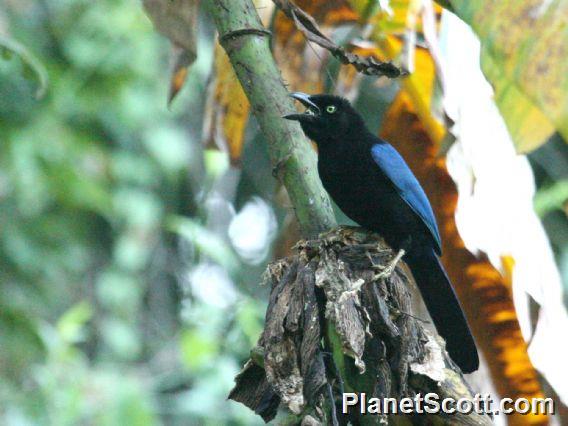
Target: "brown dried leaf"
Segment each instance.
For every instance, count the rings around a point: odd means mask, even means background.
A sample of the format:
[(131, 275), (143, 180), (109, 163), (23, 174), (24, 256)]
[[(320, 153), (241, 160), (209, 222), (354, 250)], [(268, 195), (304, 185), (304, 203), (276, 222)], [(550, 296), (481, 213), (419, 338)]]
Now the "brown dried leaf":
[(353, 66), (360, 72), (367, 75), (384, 76), (391, 78), (399, 77), (407, 73), (390, 62), (379, 62), (371, 58), (364, 58), (349, 52), (328, 38), (320, 29), (313, 17), (303, 10), (288, 0), (274, 0), (275, 4), (291, 19), (293, 20), (297, 28), (303, 33), (306, 38), (327, 50), (343, 64), (349, 64)]
[(251, 360), (249, 360), (235, 379), (235, 386), (231, 391), (228, 397), (230, 399), (243, 404), (261, 416), (265, 422), (271, 421), (276, 415), (280, 400), (278, 396), (272, 389), (268, 383), (264, 369)]
[[(323, 77), (329, 56), (329, 52), (317, 45), (307, 43), (307, 39), (295, 25), (293, 20), (287, 18), (283, 12), (279, 11), (276, 15), (274, 26), (274, 54), (285, 79), (290, 83), (293, 89), (309, 93), (321, 93), (323, 89)], [(335, 26), (354, 22), (358, 19), (358, 15), (348, 5), (346, 0), (331, 0), (327, 1), (319, 0), (312, 1), (300, 0), (295, 3), (312, 16), (315, 20), (324, 34), (328, 34)]]
[(170, 83), (170, 88), (168, 98), (168, 104), (170, 104), (182, 88), (186, 80), (189, 67), (196, 58), (190, 54), (185, 50), (173, 44), (171, 53), (172, 59), (172, 67)]
[(239, 165), (244, 143), (245, 131), (249, 116), (250, 104), (234, 72), (228, 57), (221, 46), (217, 44), (215, 50), (214, 79), (211, 83), (207, 101), (206, 116), (204, 122), (204, 144), (210, 147), (214, 146), (229, 153), (231, 164), (235, 166)]
[[(194, 61), (197, 55), (196, 39), (197, 27), (198, 0), (143, 0), (143, 4), (146, 11), (155, 26), (156, 30), (168, 38), (171, 42), (174, 48), (173, 61), (173, 68), (171, 79), (169, 98), (170, 103), (184, 84), (188, 68)], [(178, 52), (180, 49), (183, 53)]]
[(295, 300), (301, 297), (302, 293), (295, 290), (298, 279), (295, 269), (291, 268), (284, 276), (279, 286), (282, 290), (278, 292), (272, 292), (278, 296), (271, 299), (269, 306), (270, 315), (267, 315), (264, 333), (262, 338), (265, 343), (265, 369), (268, 382), (274, 390), (293, 413), (299, 414), (304, 407), (303, 380), (298, 363), (299, 354), (292, 338), (294, 330), (287, 330), (285, 326), (287, 321), (293, 324), (301, 314), (301, 310), (295, 309), (291, 311), (294, 306), (301, 305), (301, 301)]

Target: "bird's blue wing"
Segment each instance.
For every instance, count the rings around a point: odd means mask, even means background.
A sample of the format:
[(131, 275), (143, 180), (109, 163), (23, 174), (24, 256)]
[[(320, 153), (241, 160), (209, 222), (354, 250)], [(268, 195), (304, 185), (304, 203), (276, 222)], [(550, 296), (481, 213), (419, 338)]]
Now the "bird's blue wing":
[(400, 154), (388, 143), (376, 144), (371, 148), (371, 152), (373, 159), (383, 172), (392, 182), (399, 194), (403, 199), (421, 219), (429, 230), (435, 245), (435, 249), (436, 253), (441, 254), (441, 241), (435, 217), (428, 199), (420, 184)]

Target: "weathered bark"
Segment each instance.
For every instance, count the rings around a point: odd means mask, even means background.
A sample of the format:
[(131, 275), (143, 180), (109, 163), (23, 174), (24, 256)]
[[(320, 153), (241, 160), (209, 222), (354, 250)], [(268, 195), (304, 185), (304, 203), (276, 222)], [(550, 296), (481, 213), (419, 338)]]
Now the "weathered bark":
[(418, 423), (438, 424), (491, 425), (490, 417), (478, 414), (431, 415), (427, 417), (360, 413), (360, 406), (353, 406), (347, 414), (342, 414), (342, 392), (366, 393), (366, 398), (413, 398), (418, 394), (435, 393), (442, 398), (472, 398), (472, 393), (460, 372), (442, 348), (441, 341), (424, 328), (421, 320), (409, 314), (412, 310), (408, 286), (411, 279), (401, 264), (388, 279), (375, 280), (378, 265), (385, 265), (393, 255), (392, 250), (376, 235), (357, 228), (344, 227), (326, 234), (320, 239), (299, 242), (296, 255), (272, 263), (266, 271), (265, 280), (272, 287), (264, 331), (250, 359), (236, 379), (236, 385), (229, 397), (244, 404), (268, 421), (275, 417), (280, 402), (293, 413), (290, 424), (345, 424), (349, 421), (355, 424), (414, 424)]

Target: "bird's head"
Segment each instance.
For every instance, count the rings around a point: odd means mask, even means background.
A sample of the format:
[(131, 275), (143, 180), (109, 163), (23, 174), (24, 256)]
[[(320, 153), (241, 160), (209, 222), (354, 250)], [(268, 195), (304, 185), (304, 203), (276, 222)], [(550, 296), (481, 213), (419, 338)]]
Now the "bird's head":
[(299, 122), (305, 134), (319, 145), (333, 141), (341, 140), (358, 128), (364, 127), (364, 124), (360, 116), (346, 99), (337, 96), (324, 94), (310, 95), (300, 92), (296, 92), (289, 95), (299, 101), (307, 108), (303, 113), (288, 114), (283, 117), (290, 120), (294, 120)]

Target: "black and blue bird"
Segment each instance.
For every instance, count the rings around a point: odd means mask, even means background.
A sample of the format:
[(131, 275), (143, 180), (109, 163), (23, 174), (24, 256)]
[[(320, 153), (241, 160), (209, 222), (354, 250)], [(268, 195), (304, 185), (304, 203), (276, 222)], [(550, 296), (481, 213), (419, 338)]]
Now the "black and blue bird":
[(318, 172), (324, 187), (341, 210), (350, 218), (361, 226), (381, 235), (398, 254), (390, 265), (392, 269), (402, 257), (410, 268), (430, 314), (439, 333), (446, 341), (446, 349), (453, 360), (466, 374), (477, 370), (479, 361), (475, 342), (449, 279), (439, 259), (441, 255), (441, 240), (435, 217), (428, 199), (420, 184), (404, 160), (395, 148), (369, 131), (362, 118), (346, 99), (324, 94), (312, 95), (296, 92), (291, 95), (306, 107), (305, 112), (286, 115), (286, 119), (298, 121), (307, 137), (318, 145)]

